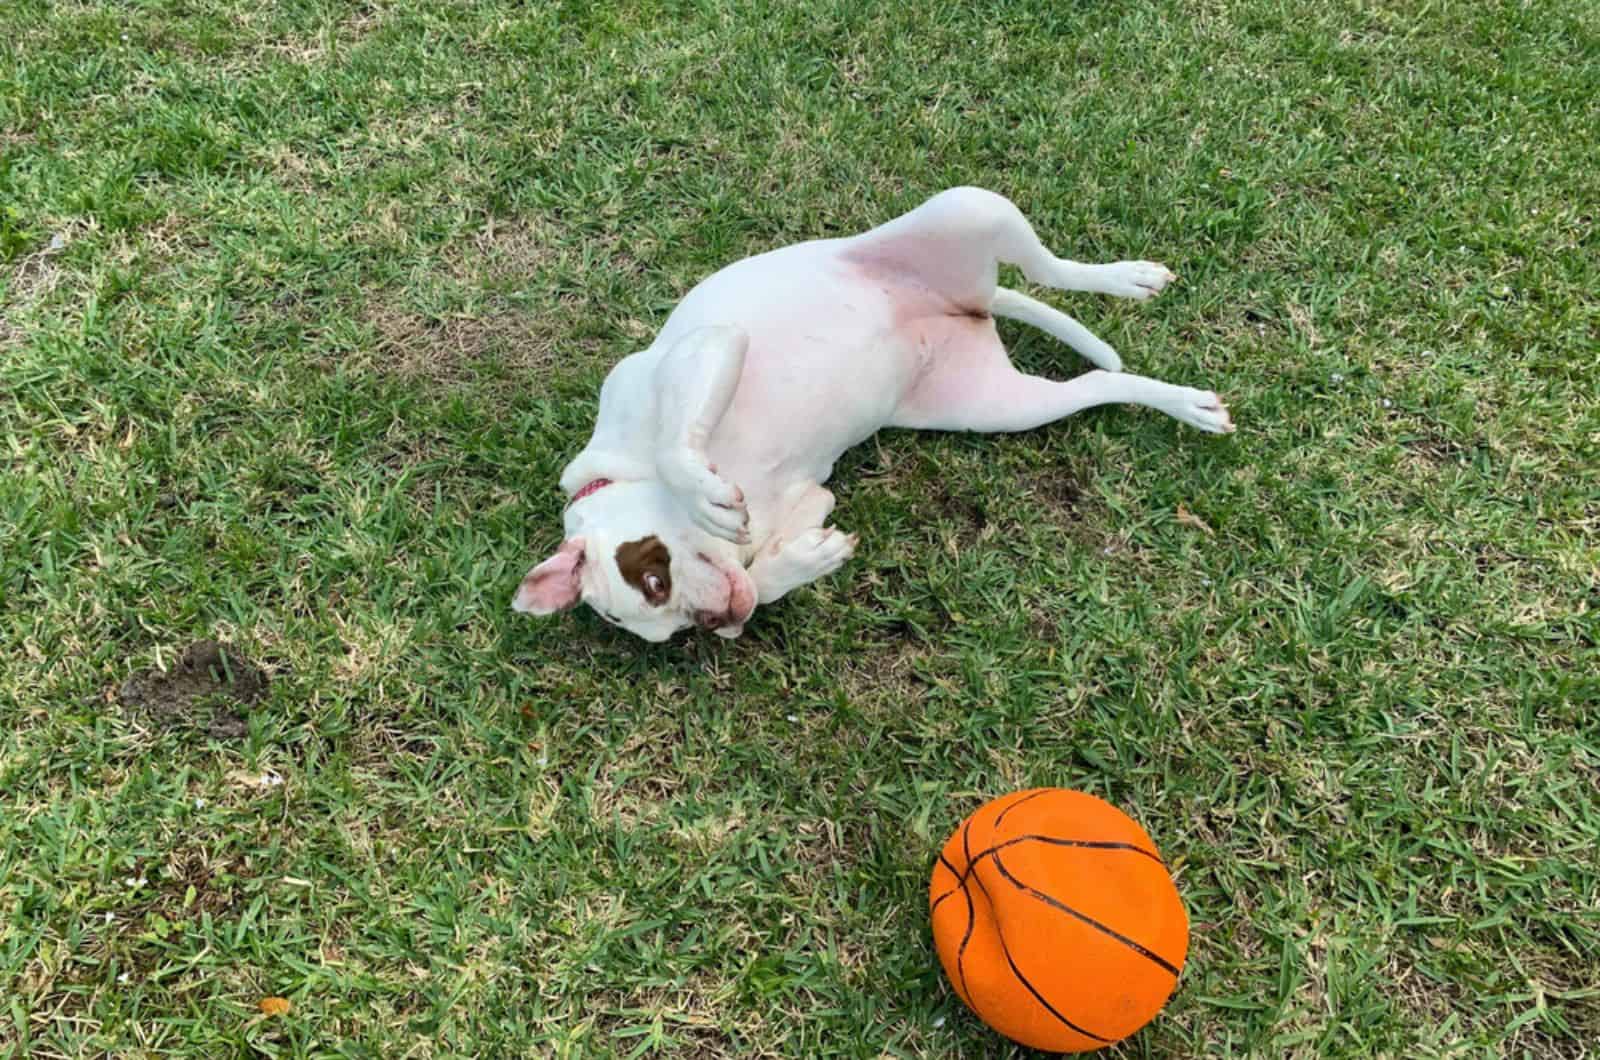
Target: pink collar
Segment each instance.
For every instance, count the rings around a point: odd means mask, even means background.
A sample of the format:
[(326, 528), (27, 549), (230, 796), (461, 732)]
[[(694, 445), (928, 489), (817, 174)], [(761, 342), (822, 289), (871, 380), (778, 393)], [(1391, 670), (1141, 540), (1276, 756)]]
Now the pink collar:
[(613, 480), (606, 478), (598, 478), (591, 481), (578, 490), (569, 500), (567, 507), (570, 507), (601, 489), (612, 484)]

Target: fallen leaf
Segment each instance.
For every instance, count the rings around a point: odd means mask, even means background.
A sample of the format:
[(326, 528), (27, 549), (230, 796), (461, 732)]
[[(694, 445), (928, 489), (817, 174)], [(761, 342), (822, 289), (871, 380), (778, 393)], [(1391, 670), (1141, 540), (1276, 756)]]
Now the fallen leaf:
[(227, 779), (234, 784), (255, 788), (268, 788), (280, 786), (285, 782), (281, 776), (269, 770), (259, 774), (254, 774), (240, 770), (233, 770), (227, 775)]
[(1177, 506), (1176, 517), (1180, 523), (1200, 530), (1209, 535), (1214, 533), (1213, 529), (1202, 519), (1187, 510), (1186, 506), (1181, 503)]
[(261, 1012), (269, 1016), (279, 1016), (286, 1015), (292, 1008), (291, 1002), (286, 998), (274, 996), (263, 998), (257, 1003)]

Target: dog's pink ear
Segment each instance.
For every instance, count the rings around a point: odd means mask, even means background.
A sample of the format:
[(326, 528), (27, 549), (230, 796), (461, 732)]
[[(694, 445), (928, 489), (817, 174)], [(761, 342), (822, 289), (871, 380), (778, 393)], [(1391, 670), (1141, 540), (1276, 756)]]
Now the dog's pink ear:
[(542, 616), (571, 608), (577, 604), (581, 596), (580, 574), (584, 561), (584, 538), (574, 538), (565, 542), (556, 553), (533, 568), (525, 575), (512, 601), (512, 609), (519, 612)]

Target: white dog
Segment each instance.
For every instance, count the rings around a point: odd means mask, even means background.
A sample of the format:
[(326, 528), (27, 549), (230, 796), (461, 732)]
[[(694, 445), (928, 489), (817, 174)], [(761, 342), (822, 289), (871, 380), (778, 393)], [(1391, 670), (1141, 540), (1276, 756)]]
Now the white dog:
[[(617, 363), (603, 384), (594, 434), (559, 479), (567, 497), (564, 544), (524, 577), (511, 606), (542, 616), (586, 602), (608, 621), (654, 642), (694, 625), (737, 637), (756, 607), (837, 570), (853, 554), (857, 538), (826, 525), (835, 497), (823, 487), (840, 455), (884, 426), (991, 432), (1028, 430), (1098, 404), (1135, 403), (1152, 407), (1207, 432), (1232, 431), (1227, 410), (1216, 394), (1122, 373), (1118, 354), (1074, 319), (1023, 294), (997, 286), (997, 263), (1016, 264), (1030, 282), (1057, 288), (1149, 299), (1174, 278), (1161, 264), (1139, 261), (1084, 265), (1052, 256), (1011, 201), (981, 189), (957, 187), (880, 227), (855, 237), (802, 243), (739, 261), (700, 283), (676, 307), (652, 346)], [(1014, 318), (1044, 330), (1085, 356), (1097, 369), (1063, 383), (1023, 374), (1013, 367), (997, 334), (994, 316)]]

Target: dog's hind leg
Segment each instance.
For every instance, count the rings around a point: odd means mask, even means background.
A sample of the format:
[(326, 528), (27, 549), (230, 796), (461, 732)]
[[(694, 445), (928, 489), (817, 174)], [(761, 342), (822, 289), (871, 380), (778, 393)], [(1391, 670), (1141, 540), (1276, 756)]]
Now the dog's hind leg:
[[(825, 525), (836, 500), (831, 492), (816, 483), (799, 483), (778, 501), (782, 514), (777, 528), (748, 567), (748, 574), (756, 588), (759, 605), (772, 604), (795, 589), (837, 571), (853, 554), (859, 538)], [(719, 635), (731, 638), (741, 635), (743, 627), (723, 627), (716, 630)]]
[(1089, 265), (1057, 257), (1046, 249), (1021, 211), (1005, 197), (982, 189), (961, 186), (942, 192), (908, 213), (855, 238), (846, 256), (862, 264), (880, 266), (915, 279), (968, 311), (988, 311), (997, 289), (997, 265), (1002, 262), (1017, 266), (1031, 282), (1066, 290), (1096, 292), (1141, 299), (1155, 295), (1175, 277), (1162, 265), (1144, 260)]
[(1028, 430), (1094, 406), (1129, 402), (1153, 408), (1209, 433), (1229, 433), (1233, 427), (1226, 408), (1217, 394), (1126, 373), (1096, 370), (1063, 382), (1020, 373), (1011, 363), (990, 320), (975, 326), (972, 333), (947, 352), (900, 404), (891, 423), (895, 426), (924, 429), (1005, 432)]
[(994, 315), (1017, 320), (1043, 330), (1079, 353), (1099, 368), (1112, 372), (1120, 372), (1123, 368), (1121, 358), (1112, 348), (1072, 317), (1046, 304), (1010, 289), (1001, 287), (996, 289), (988, 310)]

